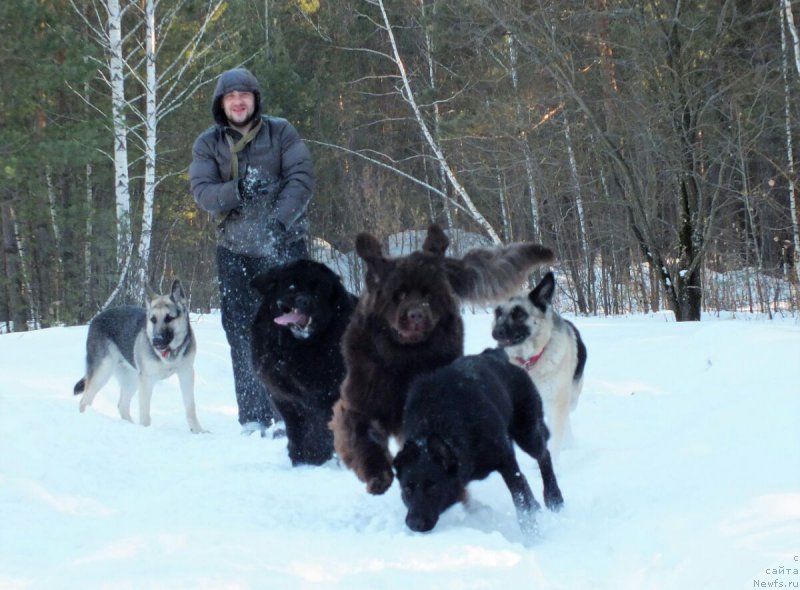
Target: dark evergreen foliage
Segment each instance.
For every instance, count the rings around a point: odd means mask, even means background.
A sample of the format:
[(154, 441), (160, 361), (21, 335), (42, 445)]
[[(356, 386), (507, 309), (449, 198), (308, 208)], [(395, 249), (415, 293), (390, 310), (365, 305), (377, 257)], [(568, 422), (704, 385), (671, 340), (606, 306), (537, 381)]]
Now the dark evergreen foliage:
[[(480, 214), (505, 241), (537, 239), (556, 250), (576, 312), (603, 313), (672, 308), (679, 319), (697, 319), (701, 312), (724, 308), (797, 311), (799, 297), (793, 268), (793, 224), (789, 187), (797, 182), (800, 104), (791, 38), (783, 56), (779, 2), (689, 4), (672, 1), (566, 3), (495, 0), (402, 0), (385, 6), (424, 123)], [(103, 50), (94, 42), (85, 19), (100, 27), (103, 0), (7, 2), (0, 5), (0, 235), (3, 244), (0, 279), (0, 330), (87, 322), (106, 302), (118, 282), (110, 100)], [(219, 69), (245, 63), (263, 82), (265, 112), (288, 118), (307, 140), (314, 156), (318, 184), (311, 211), (312, 233), (342, 251), (351, 251), (355, 234), (367, 228), (380, 237), (435, 222), (478, 233), (486, 233), (446, 179), (405, 95), (378, 3), (361, 0), (270, 0), (262, 3), (224, 2), (205, 37), (214, 57), (226, 56)], [(190, 82), (202, 87), (160, 122), (152, 251), (146, 266), (150, 284), (157, 289), (179, 275), (199, 311), (218, 306), (212, 218), (198, 211), (189, 195), (186, 171), (193, 139), (210, 124), (212, 73)], [(161, 0), (159, 16), (177, 8), (169, 28), (159, 29), (159, 59), (164, 65), (186, 57), (186, 44), (207, 4), (198, 0)], [(134, 237), (140, 232), (144, 166), (140, 131), (130, 117), (129, 155)], [(123, 21), (127, 52), (141, 56), (141, 11), (129, 9)], [(131, 76), (127, 92), (132, 108), (143, 108), (141, 83)], [(787, 161), (787, 113), (795, 170)], [(790, 93), (784, 88), (784, 57)]]

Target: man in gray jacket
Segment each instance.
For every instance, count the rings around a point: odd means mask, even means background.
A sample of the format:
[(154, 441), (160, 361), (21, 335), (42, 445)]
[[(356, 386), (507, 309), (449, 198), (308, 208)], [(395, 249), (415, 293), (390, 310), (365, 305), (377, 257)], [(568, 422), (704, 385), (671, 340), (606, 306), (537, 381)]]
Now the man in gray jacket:
[(220, 76), (213, 95), (212, 112), (215, 124), (200, 135), (194, 142), (189, 172), (192, 194), (199, 207), (217, 217), (217, 260), (223, 328), (230, 346), (239, 416), (245, 435), (258, 430), (263, 436), (267, 428), (278, 418), (262, 385), (253, 372), (250, 359), (250, 339), (251, 327), (261, 296), (249, 286), (253, 278), (273, 267), (307, 255), (306, 237), (308, 228), (306, 210), (312, 195), (314, 176), (310, 153), (293, 126), (284, 119), (262, 115), (260, 84), (247, 69), (237, 68), (225, 72)]

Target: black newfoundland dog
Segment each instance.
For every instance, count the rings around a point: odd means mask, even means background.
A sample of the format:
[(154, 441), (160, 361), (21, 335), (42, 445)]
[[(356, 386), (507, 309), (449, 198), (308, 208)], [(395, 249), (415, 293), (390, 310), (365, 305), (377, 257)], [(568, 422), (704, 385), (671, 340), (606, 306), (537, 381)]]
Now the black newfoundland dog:
[(333, 436), (327, 425), (332, 416), (332, 407), (339, 397), (339, 387), (345, 374), (345, 368), (340, 348), (342, 336), (357, 303), (357, 298), (346, 291), (339, 276), (323, 264), (309, 260), (298, 260), (260, 275), (250, 284), (264, 297), (252, 327), (252, 360), (254, 369), (284, 420), (288, 442), (288, 452), (293, 465), (307, 464), (320, 465), (333, 456)]

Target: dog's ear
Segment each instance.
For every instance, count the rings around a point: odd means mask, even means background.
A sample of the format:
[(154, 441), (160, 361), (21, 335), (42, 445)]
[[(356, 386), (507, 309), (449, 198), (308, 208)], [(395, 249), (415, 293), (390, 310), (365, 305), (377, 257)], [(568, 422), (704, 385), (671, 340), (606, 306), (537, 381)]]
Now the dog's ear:
[(401, 471), (407, 467), (407, 466), (418, 458), (420, 454), (420, 448), (417, 442), (411, 441), (407, 441), (395, 457), (392, 464), (395, 471), (399, 478)]
[(428, 446), (431, 455), (440, 466), (444, 468), (445, 472), (449, 474), (455, 474), (458, 469), (458, 460), (453, 450), (445, 440), (438, 436), (435, 436), (430, 439)]
[(440, 226), (436, 224), (431, 224), (428, 229), (428, 232), (423, 247), (423, 251), (440, 256), (444, 256), (445, 251), (449, 245), (449, 240)]
[(359, 257), (363, 259), (367, 266), (366, 283), (369, 288), (373, 288), (379, 284), (388, 271), (390, 261), (384, 257), (381, 244), (375, 237), (367, 233), (359, 233), (356, 239), (356, 252)]
[(528, 274), (537, 267), (555, 260), (554, 252), (542, 245), (531, 243), (514, 243), (509, 245), (490, 248), (476, 248), (466, 253), (461, 259), (445, 257), (445, 269), (448, 280), (455, 294), (464, 301), (474, 303), (488, 303), (508, 298), (519, 290), (527, 278)]
[(552, 272), (548, 272), (535, 288), (530, 292), (529, 297), (532, 304), (543, 311), (546, 311), (546, 309), (552, 302), (555, 290), (555, 280)]
[(364, 232), (357, 235), (355, 243), (356, 252), (363, 260), (369, 264), (371, 262), (378, 259), (383, 259), (382, 247), (377, 238), (370, 234)]
[(175, 279), (171, 287), (171, 297), (174, 302), (185, 302), (186, 298), (185, 292), (179, 279)]
[(146, 296), (148, 301), (152, 301), (154, 299), (159, 296), (159, 294), (155, 292), (149, 284), (146, 284), (145, 287)]

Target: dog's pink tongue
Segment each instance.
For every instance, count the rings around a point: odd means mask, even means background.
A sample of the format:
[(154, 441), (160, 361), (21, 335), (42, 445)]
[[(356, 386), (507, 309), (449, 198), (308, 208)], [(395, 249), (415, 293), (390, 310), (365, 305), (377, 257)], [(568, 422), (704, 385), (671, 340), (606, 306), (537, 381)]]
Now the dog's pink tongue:
[(274, 321), (276, 324), (283, 325), (301, 324), (305, 322), (306, 316), (302, 314), (296, 313), (288, 313), (283, 315), (282, 315), (275, 318)]

